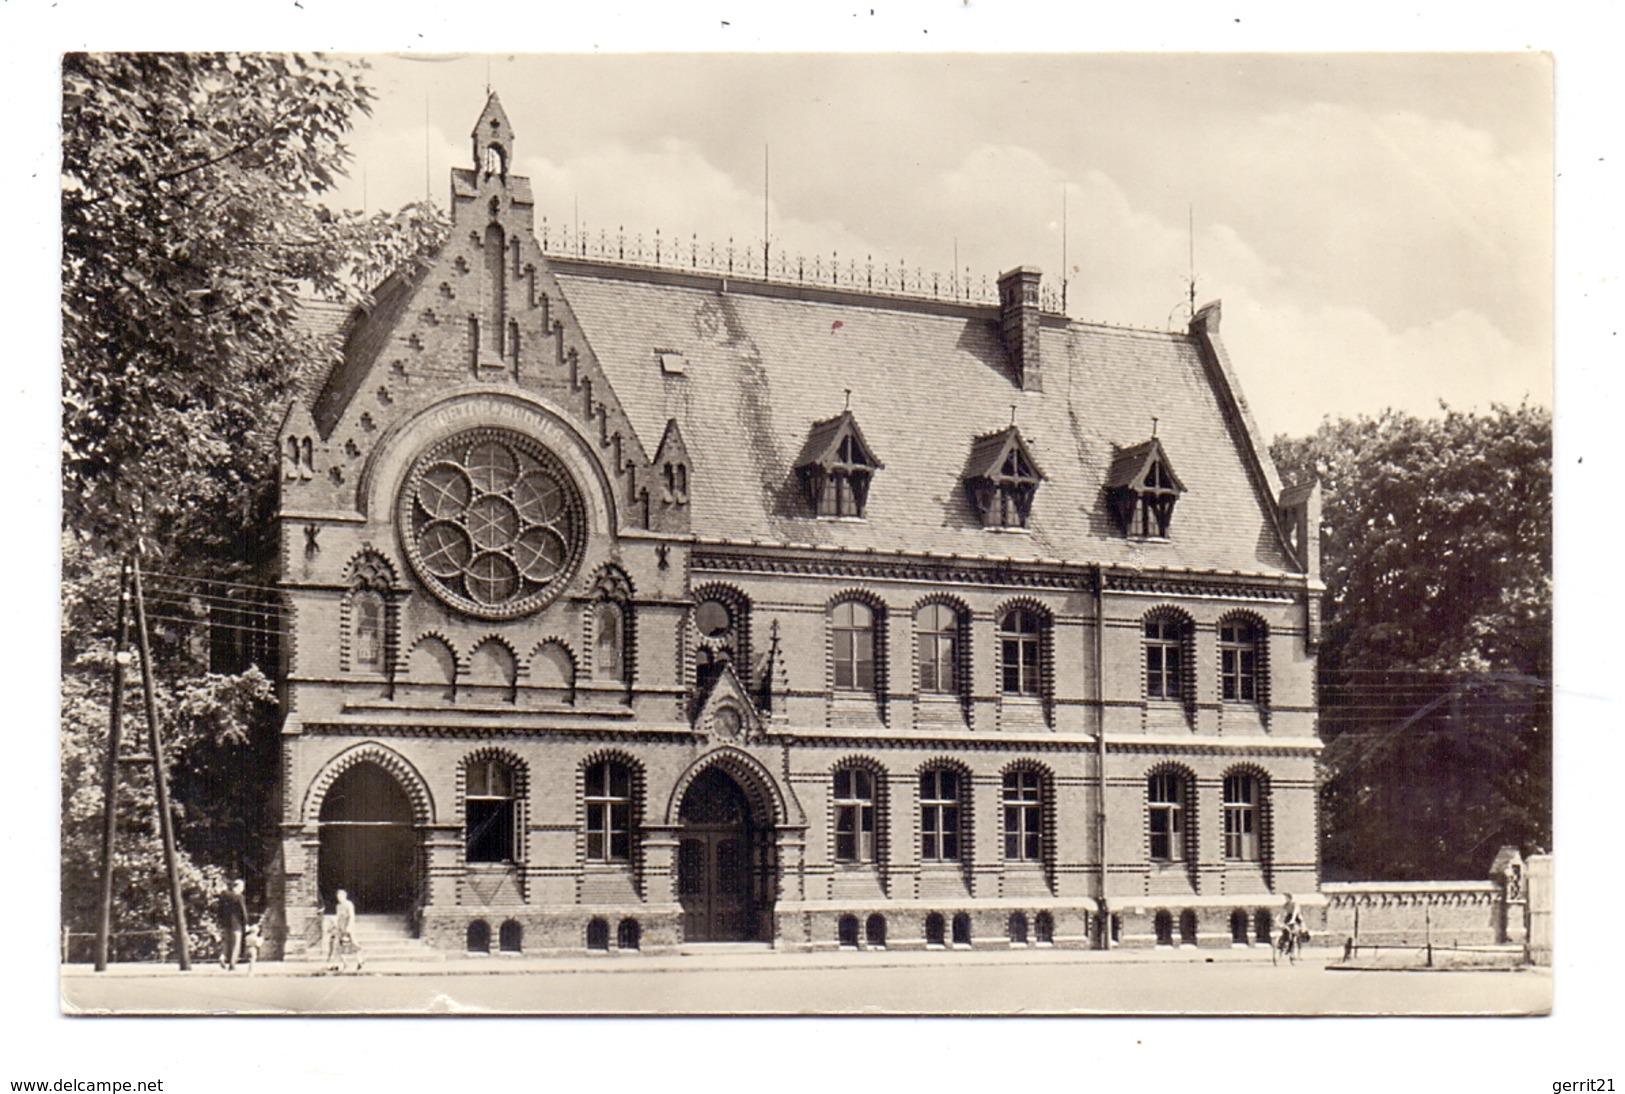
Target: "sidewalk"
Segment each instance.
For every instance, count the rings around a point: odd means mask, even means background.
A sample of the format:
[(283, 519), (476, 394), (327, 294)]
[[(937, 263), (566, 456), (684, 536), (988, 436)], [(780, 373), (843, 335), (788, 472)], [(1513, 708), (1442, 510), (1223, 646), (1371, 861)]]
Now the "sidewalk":
[[(679, 972), (714, 969), (749, 970), (873, 969), (914, 967), (1042, 965), (1047, 966), (1132, 965), (1271, 964), (1267, 946), (1223, 948), (1125, 949), (1106, 951), (1031, 947), (1011, 950), (848, 950), (796, 953), (770, 951), (751, 953), (608, 954), (537, 957), (521, 955), (449, 955), (443, 959), (368, 961), (361, 972), (330, 973), (318, 962), (259, 962), (251, 976), (291, 978), (326, 976), (463, 976), (472, 975)], [(90, 964), (62, 965), (63, 978), (160, 977), (250, 977), (245, 965), (230, 973), (211, 960), (195, 961), (191, 971), (183, 974), (174, 964), (115, 964), (99, 975)], [(1340, 955), (1327, 950), (1309, 953), (1296, 967), (1322, 969)]]

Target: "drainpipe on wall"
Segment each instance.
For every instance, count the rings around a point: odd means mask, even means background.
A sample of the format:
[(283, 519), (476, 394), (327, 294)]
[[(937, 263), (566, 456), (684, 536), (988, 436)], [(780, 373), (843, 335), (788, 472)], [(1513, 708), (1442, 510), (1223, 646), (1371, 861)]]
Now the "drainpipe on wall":
[(1103, 638), (1104, 622), (1104, 589), (1105, 579), (1103, 567), (1097, 563), (1094, 567), (1094, 599), (1095, 617), (1093, 658), (1096, 687), (1097, 771), (1098, 784), (1096, 821), (1099, 876), (1099, 901), (1100, 913), (1098, 947), (1104, 950), (1111, 949), (1111, 916), (1107, 899), (1108, 860), (1107, 845), (1106, 772), (1104, 673)]

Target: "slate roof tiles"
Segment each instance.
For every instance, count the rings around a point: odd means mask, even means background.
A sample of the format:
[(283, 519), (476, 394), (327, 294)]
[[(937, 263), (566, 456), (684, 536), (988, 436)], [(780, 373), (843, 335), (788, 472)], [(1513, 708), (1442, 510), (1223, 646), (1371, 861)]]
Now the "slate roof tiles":
[[(917, 307), (885, 298), (827, 295), (807, 300), (751, 283), (682, 279), (558, 260), (552, 269), (640, 437), (651, 445), (676, 418), (691, 454), (692, 529), (700, 537), (886, 551), (929, 551), (973, 557), (1031, 558), (1260, 573), (1292, 571), (1271, 512), (1260, 497), (1236, 436), (1192, 337), (1046, 320), (1042, 332), (1045, 392), (1024, 392), (1013, 382), (994, 307)], [(839, 416), (851, 388), (851, 411), (888, 461), (874, 476), (863, 521), (814, 517), (792, 470), (815, 424)], [(985, 530), (965, 497), (960, 480), (975, 440), (1008, 427), (1013, 409), (1022, 437), (1047, 476), (1024, 532)], [(1105, 504), (1104, 488), (1118, 455), (1148, 438), (1153, 415), (1170, 462), (1178, 465), (1184, 486), (1170, 542), (1142, 543), (1126, 539)], [(683, 375), (663, 373), (656, 354), (679, 351), (688, 363)]]

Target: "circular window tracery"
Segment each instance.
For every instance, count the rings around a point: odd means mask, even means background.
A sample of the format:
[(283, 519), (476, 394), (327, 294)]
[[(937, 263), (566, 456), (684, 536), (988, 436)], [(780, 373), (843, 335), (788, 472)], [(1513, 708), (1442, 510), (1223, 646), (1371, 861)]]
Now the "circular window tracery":
[(555, 456), (530, 439), (504, 430), (482, 429), (461, 433), (436, 443), (414, 463), (399, 503), (399, 524), (411, 563), (430, 590), (449, 604), (471, 614), (489, 618), (510, 618), (539, 609), (559, 593), (581, 559), (586, 518), (574, 481)]

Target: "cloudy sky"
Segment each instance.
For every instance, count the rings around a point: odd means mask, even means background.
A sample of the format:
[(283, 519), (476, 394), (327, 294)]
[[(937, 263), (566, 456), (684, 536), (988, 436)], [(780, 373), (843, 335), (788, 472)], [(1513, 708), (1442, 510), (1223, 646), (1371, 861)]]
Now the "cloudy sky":
[(353, 135), (353, 175), (338, 200), (346, 207), (392, 207), (425, 194), (445, 204), (448, 167), (471, 163), (469, 134), (490, 81), (517, 129), (517, 171), (534, 179), (540, 216), (589, 228), (761, 246), (764, 148), (770, 149), (769, 218), (776, 252), (861, 257), (947, 274), (955, 257), (978, 278), (1021, 263), (1040, 265), (1051, 283), (1062, 271), (1064, 190), (1069, 313), (1078, 318), (1159, 329), (1182, 324), (1192, 241), (1199, 302), (1223, 299), (1225, 339), (1265, 433), (1307, 433), (1326, 415), (1484, 406), (1493, 401), (1551, 403), (1551, 64), (1540, 54), (1502, 54), (1404, 55), (748, 55), (443, 54), (369, 57), (379, 102)]

